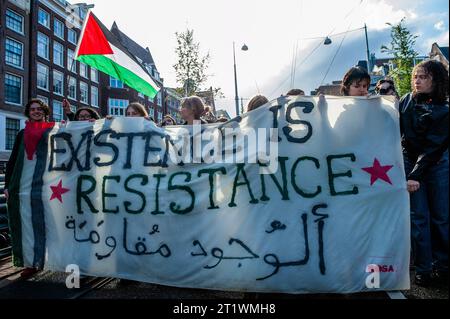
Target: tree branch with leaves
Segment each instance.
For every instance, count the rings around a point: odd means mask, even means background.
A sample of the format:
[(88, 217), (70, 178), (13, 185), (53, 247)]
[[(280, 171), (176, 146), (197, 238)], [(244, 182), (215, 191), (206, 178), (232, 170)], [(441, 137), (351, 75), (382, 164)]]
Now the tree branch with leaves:
[(394, 68), (390, 71), (389, 75), (395, 82), (399, 95), (402, 96), (411, 91), (411, 78), (415, 60), (419, 54), (414, 49), (417, 37), (416, 35), (412, 35), (408, 29), (402, 25), (405, 19), (404, 17), (397, 25), (394, 25), (387, 23), (391, 28), (391, 43), (389, 48), (384, 45), (381, 48), (381, 52), (393, 55)]
[(206, 72), (209, 66), (210, 57), (209, 53), (204, 56), (200, 55), (200, 44), (194, 40), (194, 30), (187, 29), (185, 32), (176, 32), (177, 46), (175, 50), (178, 57), (178, 62), (174, 65), (177, 82), (182, 86), (178, 90), (180, 94), (187, 96), (191, 96), (200, 89), (201, 85), (207, 81), (208, 77)]

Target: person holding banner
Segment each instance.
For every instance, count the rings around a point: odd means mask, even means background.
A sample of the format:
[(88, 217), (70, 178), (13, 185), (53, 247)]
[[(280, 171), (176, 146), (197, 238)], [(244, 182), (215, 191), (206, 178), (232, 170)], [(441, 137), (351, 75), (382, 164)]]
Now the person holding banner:
[(390, 95), (394, 96), (398, 99), (399, 97), (397, 92), (395, 88), (395, 84), (393, 80), (386, 78), (378, 81), (376, 85), (375, 91), (377, 95)]
[[(22, 146), (26, 144), (25, 138), (30, 140), (28, 144), (33, 144), (34, 141), (39, 140), (39, 136), (32, 135), (33, 131), (31, 129), (29, 134), (25, 133), (25, 130), (21, 130), (16, 137), (12, 152), (6, 167), (5, 178), (5, 185), (4, 192), (7, 202), (10, 198), (9, 189), (15, 166), (15, 165), (19, 159), (19, 151)], [(26, 105), (24, 114), (28, 119), (28, 123), (34, 124), (47, 122), (50, 114), (50, 109), (46, 103), (39, 99), (31, 99)], [(21, 278), (27, 278), (35, 274), (38, 270), (34, 268), (25, 268), (21, 274)], [(18, 212), (13, 211), (9, 206), (8, 214), (10, 215)]]
[(250, 112), (258, 108), (263, 105), (268, 103), (269, 101), (265, 96), (261, 95), (257, 95), (251, 99), (247, 106), (247, 112)]
[(165, 115), (162, 121), (159, 126), (162, 127), (169, 126), (173, 126), (177, 125), (177, 123), (175, 119), (173, 117), (169, 115)]
[[(48, 122), (48, 118), (50, 114), (50, 108), (42, 100), (38, 99), (32, 99), (26, 104), (24, 113), (28, 120), (28, 121), (33, 123), (42, 122)], [(5, 186), (4, 191), (7, 201), (9, 197), (8, 187), (11, 179), (15, 164), (17, 160), (20, 145), (24, 143), (24, 130), (21, 130), (16, 137), (12, 152), (6, 167), (5, 178)]]
[(449, 186), (448, 182), (449, 178), (448, 140), (449, 130), (448, 124), (449, 116), (448, 93), (449, 78), (448, 73), (443, 64), (437, 61), (428, 60), (419, 64), (414, 68), (412, 78), (412, 88), (413, 92), (406, 95), (400, 100), (400, 120), (408, 190), (411, 197), (411, 228), (413, 257), (416, 270), (415, 281), (417, 285), (424, 286), (430, 285), (434, 275), (448, 279), (449, 217), (449, 202), (448, 198)]
[(341, 89), (341, 94), (344, 96), (368, 96), (368, 91), (371, 82), (371, 78), (368, 72), (363, 68), (359, 66), (355, 66), (350, 69), (345, 75), (342, 82)]
[(126, 110), (126, 117), (143, 117), (149, 120), (153, 120), (154, 119), (150, 119), (149, 115), (144, 106), (141, 104), (137, 102), (134, 102), (129, 104)]
[(180, 110), (181, 118), (185, 121), (184, 125), (193, 125), (195, 121), (199, 121), (203, 124), (209, 124), (201, 118), (204, 115), (209, 111), (209, 107), (206, 106), (201, 98), (197, 96), (193, 96), (184, 99), (181, 104)]
[(85, 121), (94, 122), (101, 119), (100, 115), (94, 110), (88, 107), (85, 107), (78, 109), (74, 117), (74, 121)]

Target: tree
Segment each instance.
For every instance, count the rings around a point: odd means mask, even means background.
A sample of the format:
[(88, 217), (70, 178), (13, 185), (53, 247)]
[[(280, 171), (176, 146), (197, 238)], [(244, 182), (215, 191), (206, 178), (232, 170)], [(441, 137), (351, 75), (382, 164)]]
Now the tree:
[(209, 65), (210, 55), (200, 56), (199, 47), (199, 43), (195, 42), (194, 37), (194, 30), (187, 29), (185, 32), (176, 32), (177, 46), (175, 51), (178, 57), (178, 62), (174, 65), (177, 81), (181, 86), (179, 90), (182, 95), (189, 96), (195, 94), (207, 80), (208, 76), (206, 72)]
[(391, 28), (391, 43), (389, 48), (383, 45), (381, 48), (381, 52), (386, 52), (394, 56), (393, 63), (394, 61), (394, 69), (390, 71), (389, 76), (392, 77), (396, 85), (399, 95), (402, 96), (411, 91), (411, 78), (415, 60), (418, 54), (414, 49), (417, 36), (416, 35), (412, 35), (408, 29), (402, 25), (405, 18), (403, 18), (398, 25), (394, 25), (387, 23)]

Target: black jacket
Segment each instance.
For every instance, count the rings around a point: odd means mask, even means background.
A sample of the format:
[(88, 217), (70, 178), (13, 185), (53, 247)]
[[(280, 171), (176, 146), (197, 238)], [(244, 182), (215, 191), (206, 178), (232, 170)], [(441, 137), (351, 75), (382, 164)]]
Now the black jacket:
[(448, 101), (442, 104), (433, 104), (432, 100), (425, 96), (420, 96), (413, 98), (412, 94), (408, 94), (400, 100), (400, 122), (402, 138), (403, 153), (406, 159), (415, 164), (414, 168), (407, 178), (409, 180), (419, 181), (423, 180), (429, 168), (439, 162), (448, 149), (449, 123), (449, 108)]

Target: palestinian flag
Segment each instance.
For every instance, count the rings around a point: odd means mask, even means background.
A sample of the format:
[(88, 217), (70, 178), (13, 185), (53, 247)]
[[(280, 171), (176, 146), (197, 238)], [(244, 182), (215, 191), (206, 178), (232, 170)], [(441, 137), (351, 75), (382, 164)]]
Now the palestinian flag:
[(121, 81), (130, 87), (151, 98), (155, 97), (159, 90), (159, 88), (155, 83), (147, 72), (136, 59), (119, 41), (95, 16), (90, 10), (84, 24), (75, 55), (77, 60), (82, 62)]
[(19, 144), (18, 154), (9, 185), (8, 218), (11, 231), (12, 243), (13, 262), (16, 267), (34, 267), (42, 269), (44, 265), (45, 255), (45, 234), (44, 207), (41, 199), (43, 187), (43, 175), (47, 169), (48, 144), (47, 142), (50, 132), (54, 129), (55, 123), (39, 122), (27, 122), (23, 136), (23, 142)]

